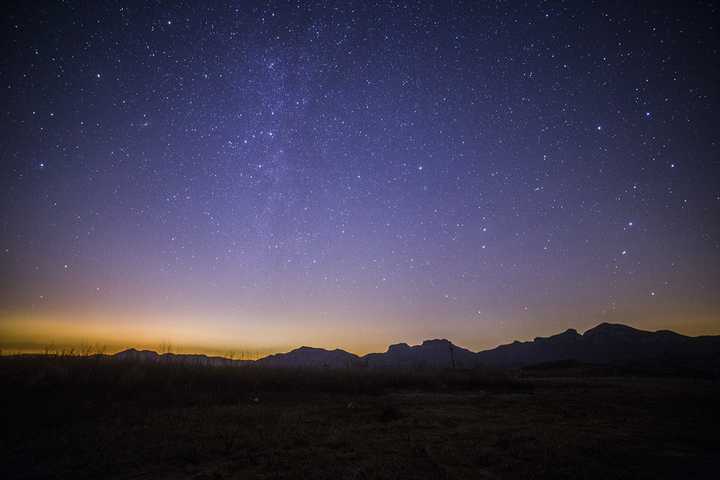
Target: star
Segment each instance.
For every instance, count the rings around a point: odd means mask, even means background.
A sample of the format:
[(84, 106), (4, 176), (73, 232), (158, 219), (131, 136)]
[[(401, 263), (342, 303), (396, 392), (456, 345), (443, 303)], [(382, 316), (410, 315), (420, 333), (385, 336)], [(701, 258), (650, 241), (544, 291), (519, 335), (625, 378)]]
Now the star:
[[(138, 313), (139, 337), (166, 328), (161, 320), (187, 311), (187, 332), (172, 324), (168, 336), (199, 339), (194, 348), (214, 349), (212, 342), (252, 342), (269, 349), (299, 341), (298, 332), (310, 331), (329, 346), (373, 345), (435, 331), (480, 345), (500, 320), (520, 312), (511, 331), (524, 338), (594, 314), (622, 293), (615, 312), (637, 321), (637, 328), (655, 329), (660, 321), (687, 325), (688, 332), (706, 333), (720, 283), (708, 261), (717, 257), (717, 232), (710, 226), (720, 207), (718, 137), (711, 114), (719, 108), (720, 94), (704, 80), (715, 78), (714, 64), (695, 51), (716, 32), (717, 9), (708, 1), (687, 10), (656, 4), (650, 17), (637, 2), (625, 2), (621, 12), (601, 14), (579, 2), (567, 2), (558, 12), (524, 3), (497, 9), (462, 3), (430, 9), (423, 2), (373, 3), (371, 8), (318, 9), (306, 1), (245, 8), (212, 6), (195, 11), (187, 1), (165, 9), (128, 9), (101, 2), (92, 9), (74, 9), (45, 21), (27, 9), (12, 9), (7, 38), (15, 54), (4, 70), (3, 233), (0, 248), (13, 289), (2, 308), (29, 319), (39, 315), (38, 292), (43, 292), (47, 314), (107, 312), (106, 329), (111, 333), (128, 301)], [(661, 297), (674, 307), (661, 318), (646, 297)], [(649, 42), (637, 41), (647, 31)]]

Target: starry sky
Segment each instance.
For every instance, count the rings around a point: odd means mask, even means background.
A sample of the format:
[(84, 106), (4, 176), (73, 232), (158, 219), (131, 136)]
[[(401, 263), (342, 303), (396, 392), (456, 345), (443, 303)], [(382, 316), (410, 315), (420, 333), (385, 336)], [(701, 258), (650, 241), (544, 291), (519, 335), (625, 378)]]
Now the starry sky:
[(362, 352), (384, 350), (389, 343), (443, 337), (474, 350), (610, 320), (648, 329), (670, 328), (691, 335), (720, 333), (720, 287), (719, 10), (712, 2), (231, 2), (63, 2), (13, 2), (3, 14), (2, 111), (0, 203), (0, 348), (28, 350), (49, 344), (101, 343), (109, 348), (170, 344), (177, 351), (277, 351), (304, 344)]

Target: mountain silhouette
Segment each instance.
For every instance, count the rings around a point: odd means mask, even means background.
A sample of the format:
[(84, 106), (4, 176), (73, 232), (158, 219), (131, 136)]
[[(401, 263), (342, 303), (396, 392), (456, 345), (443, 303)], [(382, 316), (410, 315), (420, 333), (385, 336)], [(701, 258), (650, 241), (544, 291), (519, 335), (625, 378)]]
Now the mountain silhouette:
[(436, 339), (432, 340), (425, 340), (421, 345), (411, 346), (405, 343), (392, 344), (385, 353), (371, 353), (362, 357), (363, 363), (369, 367), (431, 367), (454, 368), (471, 368), (479, 365), (479, 360), (476, 354), (466, 349), (457, 346), (445, 339)]
[(528, 342), (515, 342), (477, 353), (482, 364), (499, 367), (519, 367), (546, 362), (569, 360), (596, 364), (695, 367), (705, 367), (720, 364), (720, 336), (689, 337), (665, 330), (653, 332), (640, 330), (621, 324), (602, 323), (580, 335), (574, 328), (550, 337), (538, 337)]
[(339, 368), (355, 366), (359, 365), (359, 356), (339, 349), (331, 350), (303, 346), (286, 353), (274, 354), (260, 359), (255, 362), (259, 365), (287, 367), (328, 367)]
[(114, 354), (113, 358), (133, 361), (194, 363), (208, 365), (255, 365), (273, 367), (318, 367), (341, 368), (358, 367), (381, 368), (471, 368), (481, 366), (505, 368), (516, 368), (555, 362), (572, 361), (590, 364), (685, 368), (720, 372), (720, 336), (689, 337), (667, 330), (645, 331), (621, 324), (602, 323), (580, 335), (574, 328), (549, 337), (538, 337), (531, 341), (523, 342), (516, 341), (476, 353), (455, 345), (447, 339), (426, 340), (420, 345), (411, 346), (406, 343), (391, 344), (386, 352), (367, 354), (361, 357), (341, 349), (329, 350), (304, 346), (285, 353), (277, 353), (254, 361), (195, 355), (165, 353), (159, 354), (153, 351), (130, 349)]
[(229, 358), (217, 356), (209, 356), (201, 354), (182, 354), (168, 353), (158, 354), (157, 352), (148, 350), (138, 350), (131, 348), (114, 354), (113, 358), (124, 360), (144, 362), (177, 363), (183, 363), (207, 365), (217, 366), (245, 364), (251, 362), (246, 360), (234, 360)]

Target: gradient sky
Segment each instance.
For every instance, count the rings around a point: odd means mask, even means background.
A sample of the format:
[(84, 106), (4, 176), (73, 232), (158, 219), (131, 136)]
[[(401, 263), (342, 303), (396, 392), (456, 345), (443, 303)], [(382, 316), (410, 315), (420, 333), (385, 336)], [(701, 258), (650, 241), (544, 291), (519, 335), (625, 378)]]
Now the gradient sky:
[(172, 345), (177, 351), (277, 351), (304, 344), (363, 352), (384, 350), (389, 343), (442, 336), (473, 350), (611, 320), (649, 329), (670, 328), (690, 335), (720, 333), (720, 160), (718, 119), (720, 74), (719, 11), (713, 2), (337, 2), (244, 2), (208, 7), (196, 2), (14, 2), (3, 14), (0, 258), (0, 348), (28, 350), (49, 344), (99, 343), (110, 347)]

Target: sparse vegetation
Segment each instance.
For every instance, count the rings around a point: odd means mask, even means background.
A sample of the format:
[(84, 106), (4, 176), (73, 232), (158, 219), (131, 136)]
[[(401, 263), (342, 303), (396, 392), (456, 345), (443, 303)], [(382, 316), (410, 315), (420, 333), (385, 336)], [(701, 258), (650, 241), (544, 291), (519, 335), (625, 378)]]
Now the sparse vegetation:
[(720, 390), (714, 380), (669, 378), (539, 378), (522, 378), (518, 372), (493, 370), (432, 370), (292, 369), (249, 367), (222, 367), (118, 361), (106, 357), (46, 356), (0, 357), (3, 427), (1, 450), (3, 478), (377, 478), (671, 478), (707, 475), (718, 452), (714, 431), (719, 419)]

